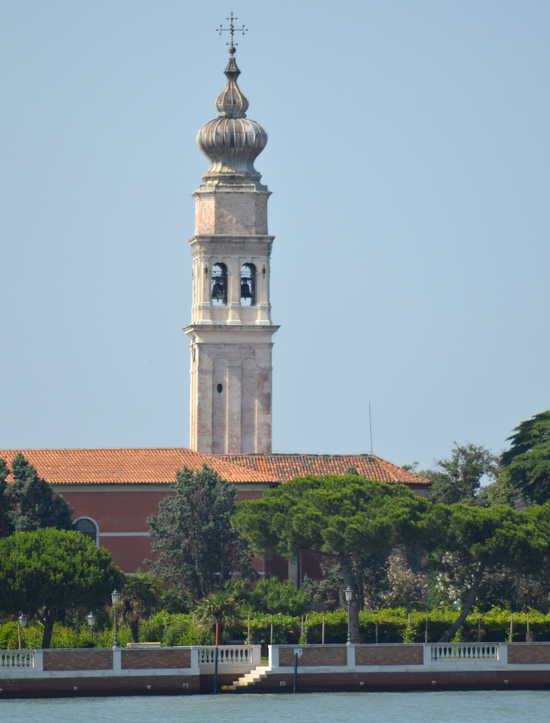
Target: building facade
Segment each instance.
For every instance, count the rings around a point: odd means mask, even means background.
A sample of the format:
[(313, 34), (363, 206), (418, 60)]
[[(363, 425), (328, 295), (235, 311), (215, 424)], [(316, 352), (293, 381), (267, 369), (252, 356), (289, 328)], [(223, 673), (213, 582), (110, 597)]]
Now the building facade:
[[(184, 329), (190, 340), (191, 365), (190, 448), (0, 450), (0, 458), (10, 463), (17, 452), (21, 452), (73, 509), (75, 527), (111, 551), (115, 560), (125, 572), (135, 572), (151, 554), (147, 518), (156, 513), (160, 501), (172, 492), (178, 468), (198, 470), (206, 464), (237, 489), (238, 499), (253, 499), (294, 477), (310, 474), (346, 474), (352, 467), (363, 477), (389, 483), (401, 483), (422, 494), (428, 481), (371, 454), (355, 455), (272, 454), (272, 338), (278, 327), (272, 323), (269, 284), (272, 241), (267, 224), (268, 191), (253, 163), (267, 143), (267, 134), (260, 124), (246, 117), (248, 102), (236, 82), (239, 75), (234, 49), (231, 45), (225, 73), (228, 82), (216, 100), (219, 115), (201, 128), (196, 141), (211, 162), (195, 195), (195, 231), (190, 241), (192, 256), (192, 322)], [(259, 572), (297, 579), (302, 574), (319, 575), (317, 559), (304, 557), (295, 565), (279, 559), (255, 561)]]

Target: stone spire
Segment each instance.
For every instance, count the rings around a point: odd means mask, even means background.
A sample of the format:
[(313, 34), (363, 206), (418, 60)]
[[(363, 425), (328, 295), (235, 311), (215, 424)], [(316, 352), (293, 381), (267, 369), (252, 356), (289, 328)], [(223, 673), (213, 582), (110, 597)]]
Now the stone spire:
[(225, 69), (227, 84), (217, 98), (216, 103), (219, 116), (203, 125), (197, 134), (197, 144), (210, 161), (210, 166), (202, 179), (205, 185), (252, 183), (258, 187), (261, 176), (254, 167), (254, 161), (267, 144), (267, 133), (260, 123), (245, 117), (249, 105), (248, 100), (239, 87), (237, 80), (240, 73), (235, 57), (236, 49), (234, 45), (229, 46), (229, 60)]

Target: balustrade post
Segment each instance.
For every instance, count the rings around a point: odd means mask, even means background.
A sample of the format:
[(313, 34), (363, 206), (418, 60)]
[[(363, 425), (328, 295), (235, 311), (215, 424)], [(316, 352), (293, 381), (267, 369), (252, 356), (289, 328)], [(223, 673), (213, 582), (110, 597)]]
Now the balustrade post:
[(200, 675), (200, 668), (199, 655), (200, 649), (194, 645), (191, 649), (190, 665), (192, 674)]
[(426, 642), (423, 646), (423, 665), (427, 665), (431, 663), (432, 657), (432, 644)]
[(119, 648), (113, 648), (112, 653), (112, 661), (113, 671), (117, 671), (117, 672), (121, 671), (122, 667), (122, 650)]
[(279, 645), (268, 645), (269, 665), (269, 669), (279, 668)]
[(43, 672), (43, 661), (44, 655), (43, 650), (35, 650), (34, 653), (34, 669), (38, 672)]

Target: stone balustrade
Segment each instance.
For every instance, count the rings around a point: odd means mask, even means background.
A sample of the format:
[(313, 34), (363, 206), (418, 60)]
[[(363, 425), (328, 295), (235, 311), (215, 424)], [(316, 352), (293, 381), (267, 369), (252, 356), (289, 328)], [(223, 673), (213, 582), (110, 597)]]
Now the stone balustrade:
[[(257, 645), (222, 645), (217, 646), (218, 656), (218, 667), (221, 669), (245, 667), (250, 669), (259, 665), (261, 658), (261, 646)], [(201, 672), (208, 672), (208, 669), (213, 669), (215, 662), (216, 650), (216, 646), (201, 646), (198, 649), (199, 661)]]
[(4, 650), (0, 652), (0, 670), (6, 668), (10, 669), (14, 668), (19, 669), (34, 669), (36, 666), (37, 658), (36, 651), (32, 650)]
[(506, 644), (492, 643), (456, 643), (436, 643), (426, 644), (425, 649), (425, 663), (445, 663), (462, 662), (471, 663), (492, 661), (501, 663), (506, 662)]

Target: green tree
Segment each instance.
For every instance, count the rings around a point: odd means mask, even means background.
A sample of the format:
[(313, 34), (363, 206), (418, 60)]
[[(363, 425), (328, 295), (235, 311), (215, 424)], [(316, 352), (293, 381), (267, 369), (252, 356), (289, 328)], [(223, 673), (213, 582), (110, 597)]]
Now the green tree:
[(340, 574), (344, 586), (352, 588), (352, 600), (350, 606), (351, 638), (354, 643), (359, 641), (358, 614), (365, 595), (365, 564), (375, 555), (384, 562), (394, 547), (408, 543), (412, 547), (419, 536), (421, 517), (428, 503), (401, 485), (381, 483), (367, 480), (356, 475), (307, 477), (292, 480), (266, 493), (262, 499), (240, 502), (234, 523), (256, 552), (270, 553), (276, 551), (291, 560), (303, 550), (313, 551), (332, 561)]
[(455, 601), (460, 611), (452, 626), (446, 632), (440, 640), (447, 641), (452, 639), (482, 595), (484, 586), (492, 586), (496, 574), (506, 570), (508, 576), (540, 570), (546, 564), (550, 543), (550, 536), (541, 521), (534, 517), (508, 507), (500, 506), (485, 508), (463, 503), (449, 505), (435, 505), (425, 518), (424, 525), (429, 534), (431, 548), (430, 563), (435, 576), (436, 585)]
[(239, 621), (240, 607), (241, 602), (236, 596), (234, 592), (229, 590), (218, 590), (211, 593), (197, 604), (193, 612), (193, 614), (200, 627), (208, 629), (213, 626), (218, 627), (220, 639), (215, 641), (222, 643), (223, 630), (225, 626), (229, 626), (235, 624)]
[(429, 479), (431, 484), (428, 493), (430, 499), (435, 502), (448, 504), (474, 499), (479, 491), (483, 477), (495, 478), (498, 467), (498, 459), (488, 450), (481, 446), (473, 444), (459, 445), (455, 443), (449, 458), (438, 460), (437, 465), (438, 469), (422, 471), (418, 473)]
[(251, 574), (250, 558), (245, 545), (233, 527), (231, 520), (235, 510), (235, 493), (232, 487), (221, 479), (214, 471), (205, 466), (199, 472), (193, 472), (186, 468), (177, 472), (177, 479), (174, 495), (161, 501), (158, 514), (149, 519), (152, 538), (152, 551), (157, 554), (151, 563), (153, 571), (162, 579), (183, 592), (187, 591), (195, 601), (201, 599), (217, 589), (221, 589), (234, 571), (238, 571), (245, 576)]
[(134, 575), (125, 577), (124, 585), (121, 595), (120, 609), (123, 622), (129, 626), (134, 642), (139, 642), (139, 623), (162, 608), (163, 590), (162, 582), (155, 578), (148, 572), (139, 571)]
[(312, 601), (306, 590), (297, 588), (288, 580), (283, 581), (273, 577), (260, 579), (254, 584), (244, 580), (237, 580), (232, 583), (230, 588), (238, 599), (242, 600), (243, 604), (253, 611), (259, 613), (298, 616), (304, 614), (310, 607)]
[(11, 515), (11, 500), (7, 491), (7, 478), (9, 473), (9, 469), (4, 459), (0, 459), (0, 538), (9, 535), (13, 530)]
[(535, 415), (528, 420), (522, 422), (516, 427), (512, 436), (508, 438), (510, 442), (510, 448), (502, 454), (501, 459), (504, 473), (511, 486), (529, 501), (540, 504), (550, 500), (550, 409)]
[(500, 469), (495, 481), (481, 488), (476, 499), (481, 505), (486, 506), (506, 505), (514, 507), (520, 507), (525, 506), (522, 495), (511, 484), (504, 470)]
[(18, 532), (0, 540), (0, 609), (16, 614), (20, 611), (38, 618), (44, 626), (42, 647), (49, 648), (54, 623), (61, 618), (66, 608), (81, 608), (87, 610), (106, 604), (113, 589), (121, 586), (123, 575), (113, 563), (110, 553), (99, 547), (79, 532), (45, 528), (28, 532)]
[(13, 525), (16, 531), (29, 531), (45, 527), (54, 527), (60, 529), (72, 529), (72, 516), (70, 508), (60, 495), (56, 495), (50, 485), (38, 475), (37, 471), (22, 454), (17, 454), (12, 461), (12, 473), (14, 481), (8, 490), (12, 505)]

